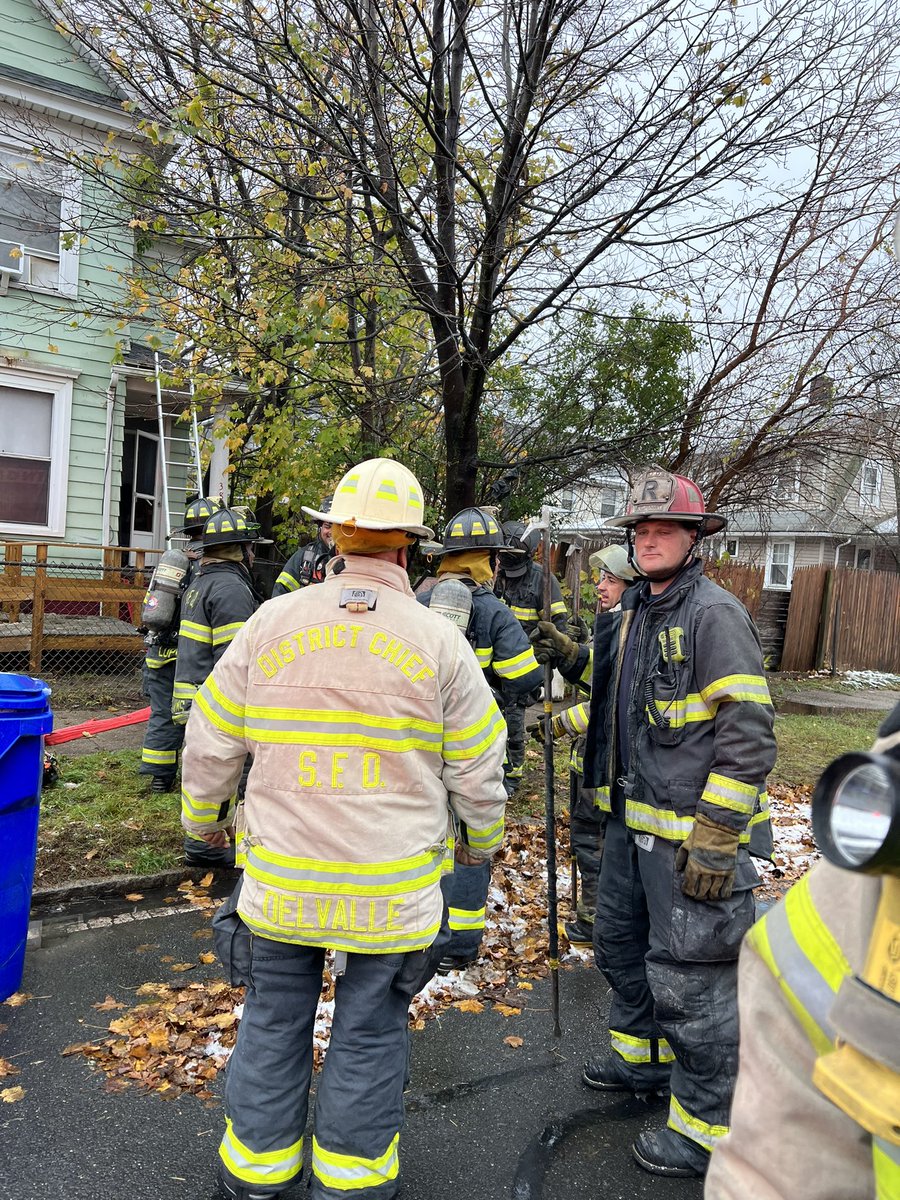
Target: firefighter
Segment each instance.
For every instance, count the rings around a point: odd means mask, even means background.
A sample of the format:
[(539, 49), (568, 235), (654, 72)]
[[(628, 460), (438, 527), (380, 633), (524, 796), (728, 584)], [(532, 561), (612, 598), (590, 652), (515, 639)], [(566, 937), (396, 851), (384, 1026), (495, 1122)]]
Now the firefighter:
[[(238, 631), (259, 605), (259, 598), (253, 589), (250, 573), (252, 562), (252, 546), (256, 540), (258, 527), (251, 527), (244, 515), (224, 507), (213, 514), (204, 526), (202, 560), (183, 598), (172, 711), (174, 723), (184, 726), (187, 722), (196, 692), (225, 652)], [(232, 865), (235, 856), (230, 848), (211, 847), (189, 833), (185, 839), (185, 858), (189, 865)]]
[(593, 1088), (639, 1092), (671, 1089), (668, 1128), (640, 1133), (632, 1148), (641, 1167), (658, 1175), (703, 1176), (716, 1141), (726, 1132), (737, 1063), (738, 1026), (736, 988), (738, 948), (755, 915), (752, 889), (759, 881), (748, 852), (770, 857), (772, 846), (764, 781), (776, 758), (772, 711), (757, 632), (743, 604), (703, 576), (698, 540), (725, 527), (722, 516), (706, 512), (700, 489), (688, 479), (654, 467), (636, 479), (625, 514), (607, 523), (626, 530), (630, 554), (647, 580), (624, 594), (621, 614), (601, 614), (596, 622), (593, 656), (544, 622), (539, 631), (563, 662), (562, 673), (574, 681), (591, 670), (591, 703), (584, 762), (585, 786), (608, 787), (611, 792), (594, 927), (594, 958), (613, 991), (609, 1016), (610, 1050), (585, 1063), (582, 1079)]
[(331, 1039), (317, 1090), (310, 1196), (391, 1198), (397, 1193), (410, 999), (432, 977), (447, 926), (440, 888), (449, 807), (463, 831), (457, 852), (467, 863), (488, 860), (503, 841), (505, 798), (502, 774), (505, 733), (501, 713), (459, 629), (415, 602), (406, 571), (408, 551), (431, 532), (423, 524), (422, 490), (413, 473), (397, 462), (375, 458), (352, 468), (338, 484), (332, 511), (338, 554), (323, 583), (268, 602), (248, 621), (199, 691), (190, 718), (184, 762), (184, 828), (215, 846), (226, 843), (227, 808), (249, 749), (254, 761), (236, 824), (243, 879), (238, 894), (216, 917), (217, 944), (233, 983), (248, 985), (238, 1037), (226, 1074), (226, 1131), (220, 1147), (222, 1194), (234, 1200), (281, 1195), (300, 1176), (313, 1054), (313, 1032), (327, 949), (334, 952), (335, 1004)]
[(332, 525), (328, 518), (332, 501), (330, 496), (322, 500), (320, 510), (324, 519), (316, 521), (317, 533), (313, 541), (301, 547), (288, 559), (277, 578), (272, 592), (273, 598), (313, 584), (321, 583), (325, 577), (325, 570), (329, 562), (336, 554)]
[[(176, 668), (180, 615), (180, 602), (176, 602), (171, 623), (167, 630), (148, 638), (143, 675), (143, 690), (150, 702), (151, 711), (143, 744), (139, 774), (151, 776), (150, 790), (154, 793), (172, 792), (177, 774), (178, 754), (184, 739), (183, 725), (177, 724), (172, 720), (172, 702)], [(193, 564), (201, 557), (203, 528), (218, 506), (218, 500), (201, 497), (191, 502), (185, 510), (183, 527), (173, 532), (172, 537), (185, 537), (187, 541), (184, 551)], [(189, 575), (184, 587), (191, 581)]]
[[(880, 1200), (900, 1198), (900, 1014), (897, 975), (897, 903), (900, 850), (896, 834), (900, 803), (900, 705), (883, 721), (873, 752), (895, 777), (878, 788), (869, 754), (853, 790), (852, 780), (842, 777), (846, 800), (832, 792), (828, 808), (835, 822), (848, 817), (842, 854), (817, 863), (752, 929), (742, 948), (740, 963), (740, 1064), (728, 1136), (721, 1140), (713, 1153), (705, 1189), (706, 1200)], [(863, 861), (884, 835), (888, 860), (872, 867)], [(829, 1063), (841, 1086), (835, 1091), (818, 1072)], [(839, 1067), (841, 1056), (849, 1056), (853, 1072), (845, 1076)], [(828, 852), (816, 824), (817, 793), (813, 804), (817, 842)], [(841, 774), (840, 759), (821, 780), (817, 794), (833, 771)], [(893, 805), (893, 846), (888, 840)]]
[[(515, 551), (506, 545), (498, 520), (480, 508), (467, 508), (459, 512), (447, 523), (442, 544), (431, 549), (433, 558), (438, 559), (437, 580), (458, 579), (470, 590), (472, 606), (467, 635), (487, 680), (502, 705), (507, 708), (510, 698), (531, 694), (541, 683), (543, 674), (521, 625), (492, 591), (497, 556), (501, 550)], [(452, 938), (438, 967), (440, 974), (462, 969), (476, 961), (485, 925), (485, 907), (490, 881), (490, 862), (471, 864), (457, 857), (453, 871), (446, 875), (443, 887), (449, 907)], [(507, 762), (504, 782), (509, 795), (516, 787)], [(429, 606), (434, 590), (419, 594), (419, 602)]]
[[(532, 559), (540, 543), (541, 533), (538, 529), (528, 530), (522, 521), (508, 521), (501, 527), (509, 548), (500, 552), (494, 592), (510, 609), (529, 637), (541, 619), (549, 619), (563, 633), (567, 627), (567, 611), (557, 579), (550, 574), (551, 602), (549, 616), (544, 610), (544, 584), (542, 566)], [(505, 696), (502, 707), (508, 730), (507, 753), (510, 765), (509, 777), (515, 784), (521, 780), (524, 765), (526, 709), (541, 700), (542, 687), (538, 686), (532, 693)]]
[[(571, 945), (583, 948), (592, 946), (598, 883), (607, 815), (609, 810), (608, 791), (585, 787), (583, 780), (583, 759), (588, 723), (588, 704), (582, 700), (553, 716), (551, 727), (554, 737), (568, 736), (574, 738), (570, 759), (570, 770), (577, 775), (576, 798), (570, 816), (571, 849), (576, 861), (580, 884), (574, 919), (564, 923), (563, 930)], [(626, 548), (611, 543), (590, 555), (589, 565), (598, 575), (598, 613), (619, 612), (621, 599), (627, 587), (639, 578), (639, 573), (629, 561)], [(544, 722), (537, 722), (527, 730), (540, 741), (543, 737)]]

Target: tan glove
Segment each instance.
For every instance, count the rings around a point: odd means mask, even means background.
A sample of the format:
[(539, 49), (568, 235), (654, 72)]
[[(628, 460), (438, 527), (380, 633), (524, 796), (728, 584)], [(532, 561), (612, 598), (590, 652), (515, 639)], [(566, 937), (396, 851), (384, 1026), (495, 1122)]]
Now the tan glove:
[(578, 656), (579, 645), (566, 635), (560, 632), (552, 622), (541, 620), (530, 636), (536, 659), (542, 665), (549, 663), (567, 668), (573, 666)]
[(718, 824), (701, 813), (697, 813), (692, 831), (676, 852), (675, 869), (684, 872), (682, 890), (685, 895), (700, 901), (726, 899), (732, 895), (739, 841), (739, 831)]

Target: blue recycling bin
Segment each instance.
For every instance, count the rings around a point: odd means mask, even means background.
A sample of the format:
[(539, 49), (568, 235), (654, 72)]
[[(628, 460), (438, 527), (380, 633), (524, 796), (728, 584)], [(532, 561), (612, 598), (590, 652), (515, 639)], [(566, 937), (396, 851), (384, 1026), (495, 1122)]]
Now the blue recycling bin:
[(50, 689), (43, 681), (24, 675), (0, 672), (0, 1002), (18, 990), (22, 979), (36, 856), (39, 807), (43, 773), (44, 736), (52, 729), (52, 713), (49, 707)]

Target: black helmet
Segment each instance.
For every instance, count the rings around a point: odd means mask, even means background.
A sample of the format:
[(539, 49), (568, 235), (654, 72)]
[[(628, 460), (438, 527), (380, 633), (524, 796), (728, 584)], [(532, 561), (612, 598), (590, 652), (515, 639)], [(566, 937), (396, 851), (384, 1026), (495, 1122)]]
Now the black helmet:
[(258, 539), (256, 533), (249, 525), (244, 515), (234, 509), (222, 508), (211, 515), (204, 528), (203, 535), (203, 548), (218, 545), (252, 543)]
[(433, 552), (435, 556), (475, 549), (480, 550), (509, 550), (513, 553), (517, 553), (514, 549), (506, 546), (502, 528), (492, 515), (481, 508), (474, 507), (462, 510), (453, 517), (445, 527), (442, 546)]
[(505, 522), (502, 528), (509, 548), (500, 553), (500, 567), (506, 575), (514, 577), (525, 574), (531, 558), (539, 543), (541, 534), (539, 529), (528, 530), (523, 522), (516, 520)]
[(222, 506), (217, 498), (198, 497), (187, 505), (184, 515), (184, 523), (182, 527), (173, 531), (173, 536), (185, 535), (195, 538), (202, 537), (207, 521)]
[(257, 544), (273, 544), (272, 539), (259, 537), (261, 527), (252, 508), (246, 505), (233, 505), (230, 510), (239, 515), (243, 516), (247, 524), (248, 531), (255, 535), (253, 539)]

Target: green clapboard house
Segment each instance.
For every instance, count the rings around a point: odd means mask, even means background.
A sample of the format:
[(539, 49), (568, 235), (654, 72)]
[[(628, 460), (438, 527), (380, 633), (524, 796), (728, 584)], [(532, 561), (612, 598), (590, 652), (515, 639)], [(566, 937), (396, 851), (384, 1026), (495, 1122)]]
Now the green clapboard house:
[(90, 53), (76, 47), (58, 29), (51, 0), (0, 0), (0, 543), (14, 541), (159, 548), (165, 546), (167, 506), (170, 528), (179, 525), (187, 488), (194, 487), (188, 425), (180, 421), (186, 396), (164, 393), (158, 409), (149, 329), (128, 324), (127, 282), (137, 254), (131, 215), (96, 175), (73, 166), (73, 159), (113, 144), (123, 162), (144, 148), (136, 117), (129, 113), (121, 86)]

